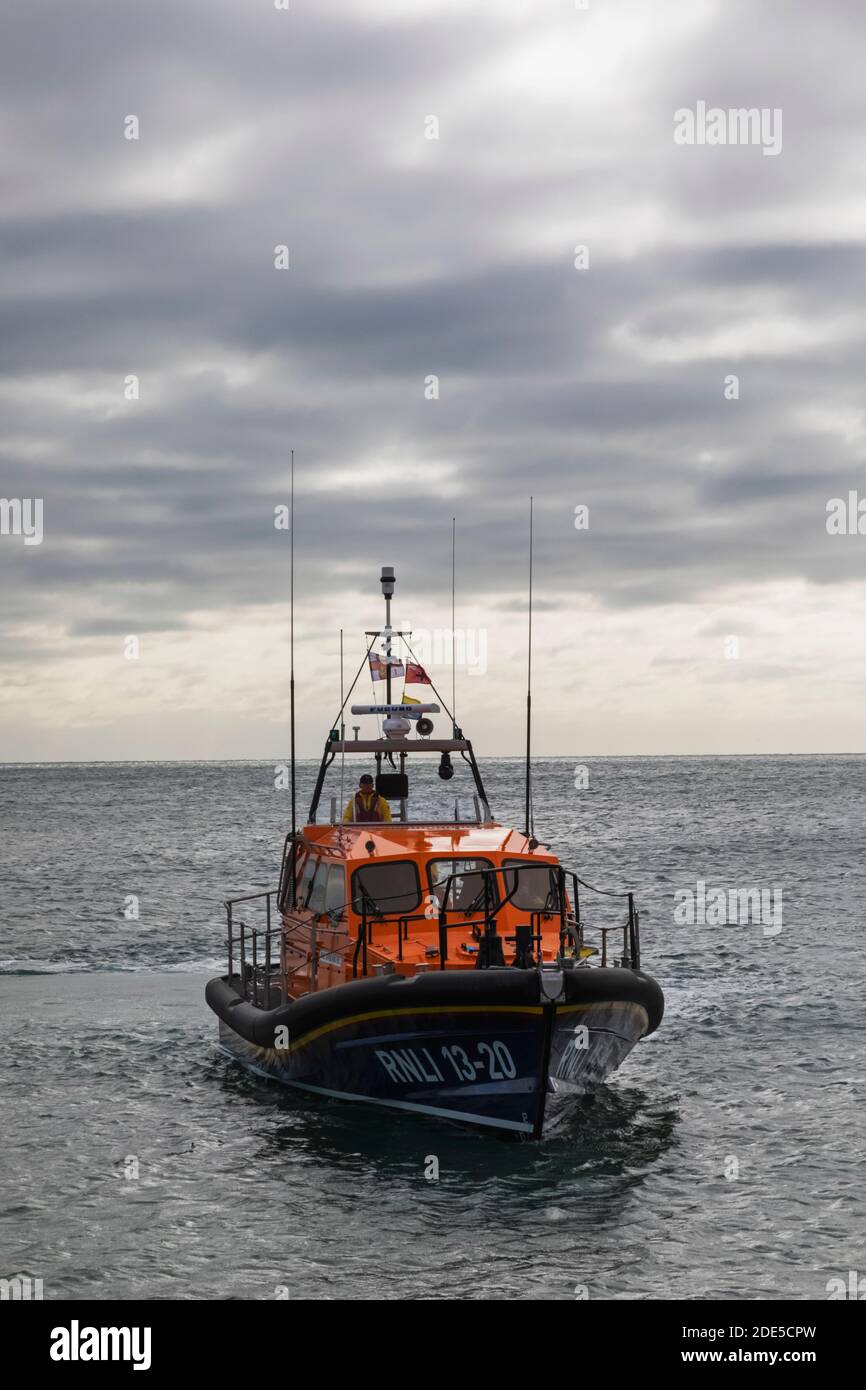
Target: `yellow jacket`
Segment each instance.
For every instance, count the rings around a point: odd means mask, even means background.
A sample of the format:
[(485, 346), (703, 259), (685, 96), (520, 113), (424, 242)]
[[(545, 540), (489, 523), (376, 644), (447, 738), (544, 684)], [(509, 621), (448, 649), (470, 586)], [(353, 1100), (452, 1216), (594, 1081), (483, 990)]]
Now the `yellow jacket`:
[(389, 803), (380, 795), (374, 792), (367, 794), (358, 791), (347, 803), (343, 816), (343, 822), (352, 822), (369, 819), (371, 824), (376, 822), (367, 815), (361, 817), (356, 814), (356, 798), (359, 799), (365, 812), (369, 813), (378, 800), (379, 819), (384, 822), (392, 822), (392, 817)]

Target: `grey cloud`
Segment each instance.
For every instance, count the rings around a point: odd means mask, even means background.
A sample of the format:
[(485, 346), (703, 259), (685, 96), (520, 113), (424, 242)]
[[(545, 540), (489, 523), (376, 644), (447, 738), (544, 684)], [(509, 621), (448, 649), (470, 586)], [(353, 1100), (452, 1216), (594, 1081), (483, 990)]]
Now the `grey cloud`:
[[(747, 360), (648, 361), (622, 345), (629, 326), (650, 349), (666, 338), (707, 341), (741, 312), (761, 318), (768, 294), (803, 322), (849, 318), (866, 282), (865, 249), (841, 229), (838, 242), (799, 221), (812, 206), (851, 194), (840, 173), (857, 149), (866, 112), (859, 74), (864, 42), (853, 6), (731, 4), (692, 31), (674, 58), (647, 65), (642, 92), (623, 95), (625, 134), (598, 123), (563, 142), (559, 108), (505, 109), (494, 91), (481, 100), (478, 73), (521, 34), (514, 21), (484, 11), (399, 23), (332, 6), (282, 17), (225, 3), (125, 6), (90, 0), (73, 8), (14, 5), (7, 27), (2, 109), (17, 131), (16, 166), (1, 218), (0, 365), (7, 386), (0, 440), (0, 489), (46, 497), (46, 540), (37, 558), (0, 546), (8, 617), (63, 620), (75, 641), (147, 622), (182, 629), (191, 610), (285, 599), (285, 546), (271, 524), (273, 503), (287, 499), (287, 448), (298, 448), (298, 547), (305, 593), (326, 593), (338, 558), (359, 587), (389, 557), (416, 592), (447, 598), (450, 515), (459, 515), (461, 583), (512, 611), (524, 582), (526, 495), (536, 493), (538, 595), (580, 592), (618, 609), (704, 596), (730, 581), (804, 577), (827, 586), (863, 577), (856, 549), (827, 543), (823, 501), (862, 480), (861, 445), (830, 431), (806, 436), (791, 423), (798, 406), (860, 408), (864, 335), (796, 355), (760, 346)], [(671, 141), (672, 110), (695, 100), (785, 106), (785, 151), (776, 162), (754, 150), (678, 151)], [(171, 161), (192, 139), (217, 139), (235, 130), (250, 139), (188, 195), (120, 197), (138, 159)], [(648, 197), (661, 204), (672, 233), (634, 256), (594, 243), (590, 272), (574, 272), (570, 251), (599, 207), (637, 207)], [(361, 490), (313, 491), (322, 471), (383, 458), (377, 481)], [(126, 372), (141, 374), (142, 400), (112, 415), (75, 399), (90, 390), (120, 390)], [(476, 152), (497, 142), (539, 141), (537, 167), (520, 156), (486, 169)], [(818, 27), (835, 72), (833, 95), (823, 90), (807, 52)], [(432, 108), (449, 127), (462, 133), (425, 149), (420, 124)], [(70, 402), (26, 394), (29, 382), (70, 377)], [(563, 225), (560, 247), (520, 242), (521, 227)], [(145, 138), (135, 149), (121, 139), (118, 124), (127, 110), (141, 111)], [(293, 268), (283, 276), (272, 270), (273, 245), (289, 242)], [(723, 400), (722, 376), (741, 374), (741, 400)], [(440, 465), (454, 464), (457, 495), (442, 494)], [(391, 149), (415, 140), (420, 158), (402, 165)], [(590, 506), (590, 531), (574, 532), (573, 506)], [(758, 225), (768, 210), (790, 210), (787, 227)], [(423, 378), (440, 375), (441, 399), (424, 401)], [(733, 245), (725, 220), (734, 208), (745, 228)]]

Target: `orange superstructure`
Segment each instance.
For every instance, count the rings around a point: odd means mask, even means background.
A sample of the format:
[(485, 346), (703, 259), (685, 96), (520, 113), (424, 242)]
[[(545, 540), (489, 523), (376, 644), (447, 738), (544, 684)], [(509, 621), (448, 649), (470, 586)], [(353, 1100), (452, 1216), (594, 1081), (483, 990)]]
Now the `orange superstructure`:
[[(497, 907), (497, 930), (503, 941), (503, 962), (512, 964), (517, 953), (516, 928), (536, 913), (536, 960), (554, 960), (560, 949), (561, 913), (548, 904), (551, 871), (559, 864), (555, 856), (519, 831), (493, 823), (481, 825), (392, 825), (308, 825), (300, 836), (296, 857), (296, 905), (288, 906), (289, 892), (284, 886), (283, 909), (285, 969), (288, 993), (295, 998), (313, 988), (331, 987), (359, 975), (358, 958), (364, 955), (367, 975), (383, 968), (405, 975), (433, 967), (454, 970), (474, 969), (478, 962), (485, 888)], [(447, 945), (444, 962), (439, 960), (444, 916)], [(365, 894), (372, 898), (365, 913)], [(541, 873), (526, 872), (537, 865)]]

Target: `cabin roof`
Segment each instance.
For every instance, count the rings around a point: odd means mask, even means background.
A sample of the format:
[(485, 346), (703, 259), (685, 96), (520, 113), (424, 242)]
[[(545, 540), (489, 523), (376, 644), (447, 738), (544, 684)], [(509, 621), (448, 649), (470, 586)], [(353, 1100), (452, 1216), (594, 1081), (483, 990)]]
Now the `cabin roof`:
[(342, 859), (370, 859), (366, 845), (371, 839), (376, 847), (375, 853), (378, 858), (417, 856), (426, 858), (440, 856), (468, 857), (502, 853), (532, 856), (542, 862), (555, 862), (555, 856), (545, 848), (530, 851), (528, 839), (522, 832), (494, 823), (479, 825), (440, 824), (408, 825), (397, 822), (329, 825), (310, 824), (302, 830), (303, 839)]

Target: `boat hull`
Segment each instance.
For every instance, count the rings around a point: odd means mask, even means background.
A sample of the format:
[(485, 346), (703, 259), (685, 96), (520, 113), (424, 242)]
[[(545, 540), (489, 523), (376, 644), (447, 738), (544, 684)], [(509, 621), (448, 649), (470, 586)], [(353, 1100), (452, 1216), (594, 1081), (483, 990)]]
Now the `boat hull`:
[(576, 969), (557, 976), (558, 998), (548, 998), (538, 970), (435, 972), (407, 979), (397, 976), (353, 982), (268, 1010), (254, 1008), (239, 996), (236, 980), (212, 980), (207, 991), (209, 1004), (219, 1016), (220, 1042), (226, 1052), (255, 1072), (304, 1091), (429, 1115), (519, 1138), (540, 1138), (550, 1095), (557, 1101), (587, 1093), (611, 1074), (641, 1037), (654, 1029), (661, 1017), (661, 990), (650, 978), (630, 971)]

